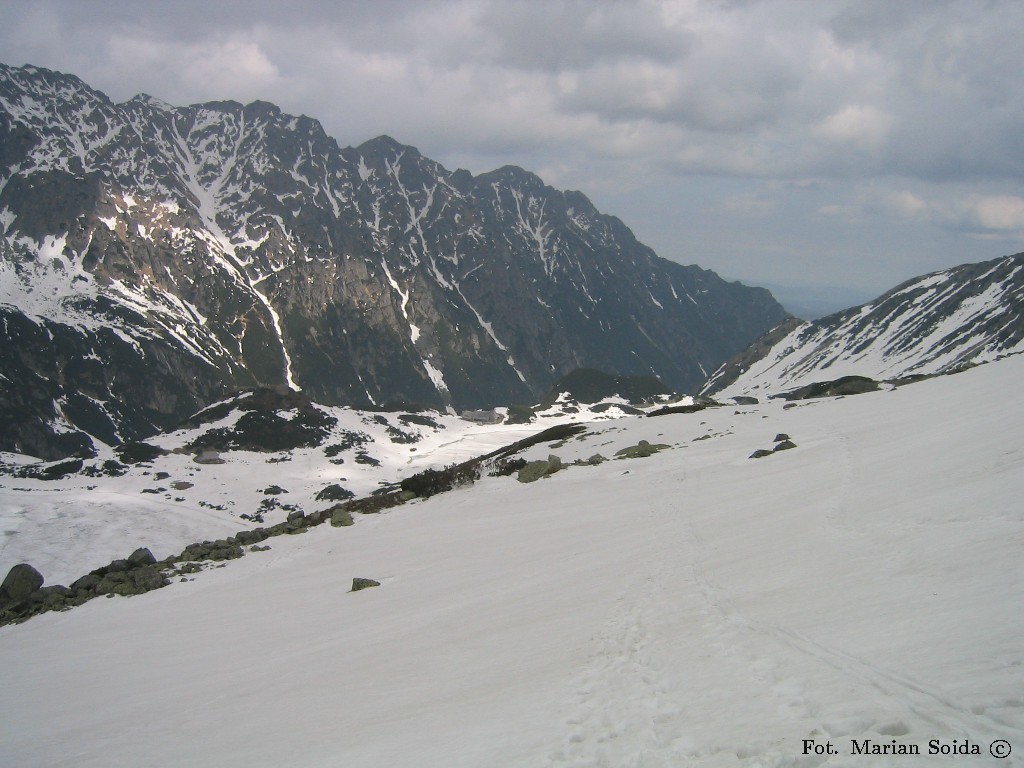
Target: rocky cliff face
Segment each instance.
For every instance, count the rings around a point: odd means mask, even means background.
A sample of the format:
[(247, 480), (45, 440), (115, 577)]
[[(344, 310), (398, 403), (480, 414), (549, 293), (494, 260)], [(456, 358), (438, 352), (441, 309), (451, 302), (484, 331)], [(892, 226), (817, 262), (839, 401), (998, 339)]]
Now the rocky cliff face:
[(599, 213), (582, 193), (553, 190), (532, 174), (512, 166), (475, 177), (463, 170), (450, 172), (410, 147), (383, 136), (355, 148), (340, 148), (313, 118), (289, 116), (271, 104), (226, 102), (175, 108), (143, 95), (118, 105), (74, 77), (36, 68), (0, 66), (0, 376), (1, 448), (52, 457), (86, 445), (85, 432), (106, 442), (134, 438), (174, 424), (224, 392), (250, 385), (291, 385), (319, 402), (370, 407), (394, 400), (466, 408), (537, 400), (561, 375), (582, 366), (620, 374), (653, 374), (679, 390), (695, 390), (718, 365), (786, 316), (769, 292), (723, 281), (713, 273), (660, 259), (617, 219)]

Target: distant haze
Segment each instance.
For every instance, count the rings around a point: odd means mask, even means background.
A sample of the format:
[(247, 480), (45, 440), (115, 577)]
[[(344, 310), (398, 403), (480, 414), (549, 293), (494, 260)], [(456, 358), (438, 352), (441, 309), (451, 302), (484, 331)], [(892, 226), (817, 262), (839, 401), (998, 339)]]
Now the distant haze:
[(1015, 0), (802, 0), (605, 2), (498, 0), (343, 1), (311, 0), (153, 3), (7, 0), (0, 35), (0, 60), (13, 65), (29, 63), (77, 75), (119, 102), (143, 91), (177, 105), (213, 100), (271, 100), (288, 112), (316, 117), (343, 147), (386, 133), (450, 167), (480, 173), (509, 163), (532, 170), (554, 187), (584, 191), (603, 212), (618, 216), (662, 256), (753, 284), (766, 284), (800, 304), (838, 286), (867, 299), (914, 275), (1024, 250), (1024, 89), (1023, 4)]

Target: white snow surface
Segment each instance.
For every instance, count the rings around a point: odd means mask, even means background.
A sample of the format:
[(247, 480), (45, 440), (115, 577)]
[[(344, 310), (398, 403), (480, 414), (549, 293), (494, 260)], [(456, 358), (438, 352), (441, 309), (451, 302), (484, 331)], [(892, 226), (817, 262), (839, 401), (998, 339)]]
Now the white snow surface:
[[(630, 417), (590, 424), (583, 438), (531, 448), (527, 458), (609, 456), (641, 439), (669, 446), (652, 457), (573, 467), (529, 485), (498, 477), (358, 520), (349, 528), (318, 527), (303, 535), (268, 539), (271, 548), (139, 597), (103, 599), (0, 629), (0, 762), (14, 766), (445, 766), (636, 766), (1010, 766), (1024, 750), (1024, 566), (1020, 555), (1024, 537), (1024, 455), (1015, 426), (1024, 422), (1024, 401), (1012, 395), (1024, 373), (1020, 356), (901, 388), (845, 398), (721, 408), (655, 418)], [(435, 460), (510, 442), (500, 428), (477, 427), (433, 451)], [(853, 741), (918, 746), (920, 757), (850, 755)], [(978, 745), (981, 756), (928, 756), (932, 741)], [(777, 432), (786, 432), (798, 446), (757, 460), (747, 458), (756, 448), (771, 448)], [(805, 739), (832, 744), (838, 755), (803, 755)], [(988, 746), (999, 738), (1013, 745), (1010, 760), (993, 760)], [(377, 578), (381, 587), (351, 593), (352, 577)], [(154, 532), (184, 516), (169, 502)], [(279, 465), (253, 465), (269, 483)]]

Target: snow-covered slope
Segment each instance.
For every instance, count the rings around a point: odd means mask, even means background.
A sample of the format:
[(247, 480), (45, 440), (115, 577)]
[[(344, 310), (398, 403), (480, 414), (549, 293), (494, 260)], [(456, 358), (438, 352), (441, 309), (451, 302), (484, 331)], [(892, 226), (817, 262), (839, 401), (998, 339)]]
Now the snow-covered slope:
[(899, 286), (870, 303), (811, 322), (789, 324), (787, 332), (759, 343), (741, 357), (720, 369), (703, 390), (718, 397), (774, 394), (816, 382), (833, 380), (846, 376), (864, 376), (878, 380), (940, 373), (1024, 351), (1024, 253), (987, 262), (969, 264), (923, 276)]
[[(40, 569), (49, 584), (68, 584), (91, 570), (146, 546), (161, 558), (179, 551), (189, 543), (228, 537), (240, 530), (278, 523), (294, 510), (308, 514), (353, 497), (364, 497), (427, 468), (439, 468), (501, 448), (559, 423), (613, 420), (634, 409), (619, 397), (583, 405), (564, 394), (525, 424), (476, 424), (454, 415), (437, 412), (369, 412), (350, 408), (315, 405), (299, 394), (262, 390), (240, 394), (210, 406), (180, 429), (114, 450), (107, 448), (94, 460), (36, 463), (16, 454), (0, 454), (0, 576), (21, 561)], [(216, 449), (215, 463), (197, 463), (204, 448)]]
[[(954, 375), (851, 398), (708, 409), (695, 413), (602, 422), (560, 446), (537, 445), (527, 457), (609, 457), (601, 464), (573, 466), (528, 486), (502, 476), (334, 528), (270, 540), (272, 548), (143, 596), (102, 600), (0, 629), (0, 742), (7, 765), (314, 766), (374, 767), (563, 766), (984, 766), (1011, 764), (1024, 745), (1024, 573), (1020, 553), (1024, 537), (1024, 457), (1014, 425), (1024, 422), (1024, 401), (1013, 395), (1024, 373), (1024, 358), (1017, 356)], [(921, 757), (853, 755), (854, 747), (917, 747)], [(666, 447), (646, 458), (612, 458), (642, 440)], [(771, 447), (783, 431), (797, 447), (752, 460), (754, 449)], [(932, 739), (938, 749), (978, 748), (980, 755), (928, 756)], [(1000, 739), (1013, 748), (1010, 760), (995, 762), (988, 751)], [(352, 577), (375, 578), (381, 587), (350, 593)]]

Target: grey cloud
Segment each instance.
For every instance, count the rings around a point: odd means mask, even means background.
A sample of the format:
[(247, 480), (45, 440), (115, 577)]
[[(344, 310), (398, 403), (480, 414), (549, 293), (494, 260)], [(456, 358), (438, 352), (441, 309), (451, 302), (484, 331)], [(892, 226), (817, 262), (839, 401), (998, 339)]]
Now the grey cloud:
[[(950, 262), (964, 261), (962, 234), (1015, 237), (1018, 229), (995, 226), (1015, 219), (1024, 173), (1024, 143), (1018, 138), (1024, 117), (1024, 50), (1016, 39), (1024, 25), (1024, 4), (1013, 0), (714, 0), (553, 0), (544, 3), (521, 0), (293, 0), (187, 0), (160, 4), (130, 0), (7, 0), (0, 44), (6, 63), (30, 63), (71, 72), (118, 100), (144, 91), (179, 105), (223, 98), (273, 101), (289, 112), (316, 117), (341, 144), (355, 144), (385, 132), (452, 167), (462, 165), (477, 173), (511, 162), (544, 173), (548, 183), (582, 189), (607, 211), (638, 222), (638, 234), (668, 256), (726, 270), (733, 277), (764, 274), (766, 263), (744, 262), (750, 244), (778, 238), (771, 274), (784, 274), (783, 262), (802, 277), (831, 269), (828, 259), (793, 260), (800, 248), (840, 254), (829, 240), (840, 222), (850, 251), (860, 242), (880, 253), (917, 253), (940, 230)], [(914, 209), (906, 188), (926, 203), (928, 215), (902, 216), (858, 198), (864, 186)], [(706, 201), (707, 211), (687, 218), (664, 201)], [(864, 260), (886, 286), (885, 259)], [(877, 232), (901, 233), (887, 251)]]

